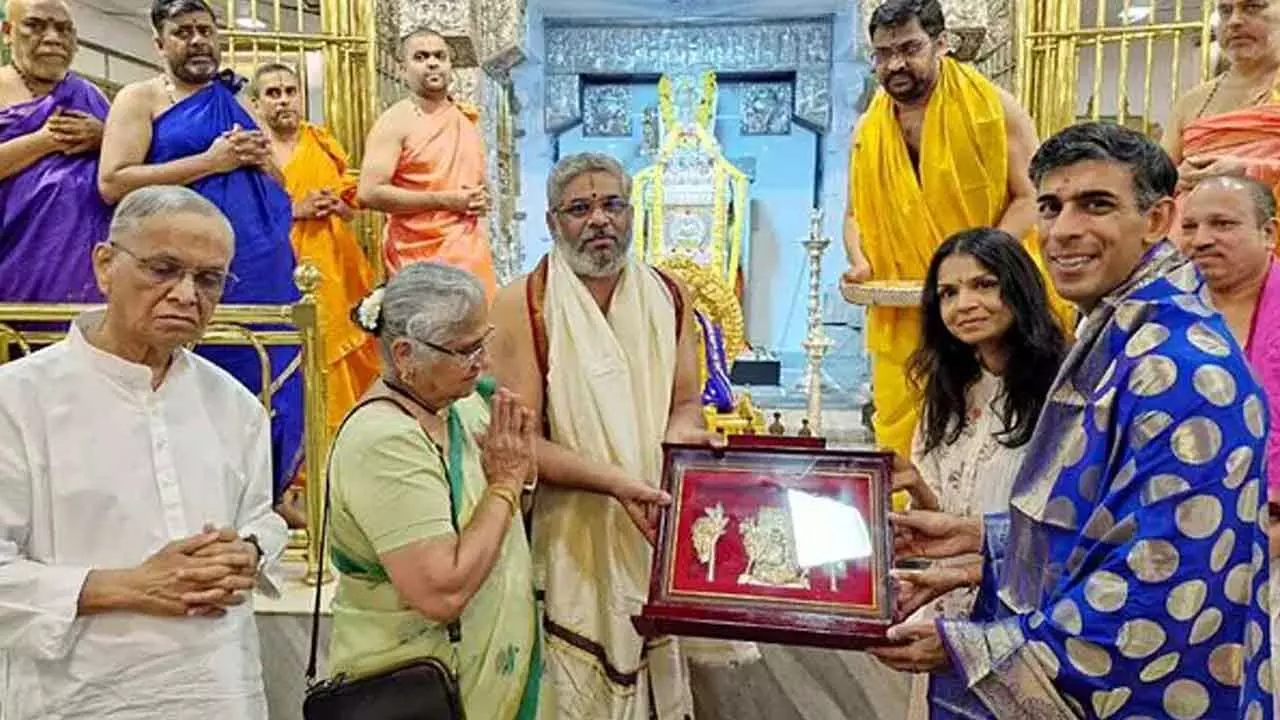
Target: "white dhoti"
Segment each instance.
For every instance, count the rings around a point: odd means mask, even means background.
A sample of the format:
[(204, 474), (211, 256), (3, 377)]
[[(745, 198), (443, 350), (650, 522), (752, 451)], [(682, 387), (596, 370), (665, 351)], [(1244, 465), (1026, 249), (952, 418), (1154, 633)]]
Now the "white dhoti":
[[(660, 638), (644, 642), (629, 619), (640, 611), (647, 595), (652, 550), (619, 503), (606, 495), (543, 485), (534, 505), (533, 552), (539, 587), (544, 590), (547, 625), (542, 717), (570, 720), (649, 720), (651, 694), (658, 719), (680, 720), (693, 715), (687, 672), (675, 638)], [(624, 269), (606, 316), (557, 250), (551, 252), (544, 307), (548, 344), (545, 401), (551, 440), (589, 458), (619, 466), (637, 480), (657, 486), (661, 473), (661, 449), (671, 404), (676, 362), (676, 321), (673, 297), (653, 269), (633, 261)]]

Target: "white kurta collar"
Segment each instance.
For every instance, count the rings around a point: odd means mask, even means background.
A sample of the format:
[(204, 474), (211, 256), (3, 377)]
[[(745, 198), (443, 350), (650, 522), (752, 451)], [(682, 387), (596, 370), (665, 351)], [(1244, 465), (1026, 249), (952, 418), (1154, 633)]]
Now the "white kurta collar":
[[(153, 371), (151, 367), (131, 361), (103, 350), (89, 342), (86, 332), (100, 324), (105, 311), (100, 308), (82, 313), (70, 324), (67, 339), (72, 355), (86, 363), (92, 370), (107, 377), (128, 390), (139, 393), (148, 393), (160, 390), (152, 387)], [(161, 383), (162, 387), (177, 377), (188, 362), (187, 351), (180, 348), (174, 352), (172, 362)]]

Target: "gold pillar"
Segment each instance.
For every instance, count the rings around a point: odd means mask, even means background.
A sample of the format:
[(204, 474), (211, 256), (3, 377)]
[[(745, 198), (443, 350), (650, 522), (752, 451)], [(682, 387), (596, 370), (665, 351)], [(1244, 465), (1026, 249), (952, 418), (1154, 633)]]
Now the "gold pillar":
[[(242, 74), (251, 75), (259, 64), (282, 61), (296, 68), (310, 92), (319, 92), (323, 117), (309, 117), (310, 121), (325, 125), (351, 156), (353, 167), (359, 168), (366, 137), (376, 112), (374, 90), (377, 74), (378, 46), (376, 0), (319, 0), (317, 4), (289, 3), (284, 0), (252, 0), (248, 3), (222, 0), (224, 15), (230, 26), (222, 32), (226, 48), (224, 63)], [(302, 380), (304, 385), (305, 471), (307, 482), (307, 580), (319, 579), (323, 559), (318, 557), (318, 533), (325, 481), (325, 460), (329, 443), (326, 407), (326, 371), (321, 344), (324, 332), (316, 308), (315, 290), (323, 280), (313, 265), (299, 265), (294, 277), (304, 298), (294, 307), (281, 306), (302, 337)], [(366, 240), (369, 236), (367, 220), (361, 224)], [(320, 74), (320, 78), (310, 77), (312, 70)]]

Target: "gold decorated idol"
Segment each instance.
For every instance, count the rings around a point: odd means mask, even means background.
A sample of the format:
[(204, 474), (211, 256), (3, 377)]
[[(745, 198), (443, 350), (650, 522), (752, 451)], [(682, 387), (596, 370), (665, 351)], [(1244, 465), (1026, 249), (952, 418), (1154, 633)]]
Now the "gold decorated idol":
[(748, 560), (746, 571), (738, 577), (738, 584), (808, 589), (810, 585), (807, 571), (799, 566), (796, 548), (789, 515), (783, 508), (765, 507), (759, 510), (754, 519), (741, 520), (739, 526)]
[(764, 434), (764, 417), (746, 400), (747, 410), (742, 411), (743, 398), (735, 397), (728, 374), (733, 360), (747, 347), (740, 296), (746, 268), (748, 188), (748, 177), (725, 157), (714, 134), (718, 87), (714, 73), (664, 75), (659, 82), (659, 131), (662, 139), (653, 164), (636, 173), (632, 189), (636, 257), (680, 278), (690, 290), (697, 333), (705, 420), (708, 428), (726, 434)]
[(723, 505), (718, 503), (713, 507), (706, 509), (703, 515), (694, 522), (691, 530), (694, 546), (699, 562), (707, 565), (707, 582), (715, 582), (715, 567), (716, 547), (721, 537), (725, 534), (728, 523), (728, 519), (724, 512)]

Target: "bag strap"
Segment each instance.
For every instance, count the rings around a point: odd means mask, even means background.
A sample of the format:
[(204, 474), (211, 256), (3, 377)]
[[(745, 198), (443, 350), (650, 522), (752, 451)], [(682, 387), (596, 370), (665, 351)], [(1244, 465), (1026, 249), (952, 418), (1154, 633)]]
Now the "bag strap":
[[(324, 569), (327, 564), (326, 549), (331, 503), (331, 490), (330, 481), (333, 459), (332, 449), (326, 467), (324, 482), (324, 497), (320, 541), (318, 552), (319, 567), (313, 606), (308, 663), (305, 673), (306, 682), (309, 687), (313, 684), (318, 671), (318, 645)], [(465, 440), (465, 433), (455, 409), (451, 404), (448, 410), (447, 420), (450, 448), (450, 460), (457, 458), (456, 462), (446, 462), (440, 447), (427, 435), (444, 466), (450, 489), (450, 517), (455, 534), (460, 536), (459, 515), (462, 498), (462, 444)], [(416, 420), (416, 416), (401, 399), (392, 394), (380, 395), (364, 398), (349, 410), (334, 435), (335, 441), (351, 418), (363, 407), (382, 401), (389, 401)], [(446, 626), (450, 642), (456, 651), (461, 641), (461, 620), (454, 620)]]

